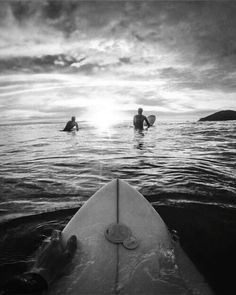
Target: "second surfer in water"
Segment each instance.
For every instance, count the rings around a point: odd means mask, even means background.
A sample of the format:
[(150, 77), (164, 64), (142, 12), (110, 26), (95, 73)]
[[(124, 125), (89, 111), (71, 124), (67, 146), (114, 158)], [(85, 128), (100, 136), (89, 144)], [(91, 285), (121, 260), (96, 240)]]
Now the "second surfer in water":
[(148, 128), (150, 127), (150, 124), (146, 116), (142, 115), (143, 109), (141, 108), (138, 109), (138, 114), (134, 116), (133, 120), (133, 124), (136, 131), (137, 130), (142, 131), (143, 130), (143, 126), (144, 120), (147, 124)]
[(78, 132), (79, 129), (78, 124), (76, 121), (76, 120), (75, 116), (72, 116), (71, 120), (67, 122), (67, 123), (64, 129), (62, 130), (65, 131), (71, 131), (75, 128)]

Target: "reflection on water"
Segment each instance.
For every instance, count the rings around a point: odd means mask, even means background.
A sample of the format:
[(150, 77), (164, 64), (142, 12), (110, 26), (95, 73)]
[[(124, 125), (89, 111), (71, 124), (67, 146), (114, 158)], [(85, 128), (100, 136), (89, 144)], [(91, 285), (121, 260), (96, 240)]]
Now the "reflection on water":
[(159, 122), (154, 127), (138, 132), (134, 131), (130, 123), (128, 122), (102, 130), (85, 123), (80, 123), (80, 132), (59, 132), (65, 124), (38, 124), (15, 126), (0, 126), (0, 143), (2, 152), (0, 156), (0, 184), (2, 193), (1, 202), (1, 208), (2, 216), (11, 216), (11, 214), (25, 214), (66, 207), (73, 207), (90, 197), (96, 190), (113, 178), (123, 178), (147, 196), (155, 194), (180, 193), (191, 194), (194, 201), (201, 201), (225, 203), (234, 203), (235, 197), (235, 152), (234, 145), (236, 137), (235, 132), (236, 126), (235, 122), (207, 123), (177, 123)]
[(134, 147), (141, 150), (144, 148), (144, 138), (145, 134), (143, 130), (134, 130), (134, 143), (135, 141)]

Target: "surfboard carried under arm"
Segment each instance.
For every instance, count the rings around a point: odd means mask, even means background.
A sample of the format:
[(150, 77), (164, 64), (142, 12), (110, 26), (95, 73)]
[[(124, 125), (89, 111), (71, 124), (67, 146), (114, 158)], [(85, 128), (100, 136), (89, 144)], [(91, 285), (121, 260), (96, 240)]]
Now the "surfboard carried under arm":
[(165, 224), (159, 215), (145, 198), (127, 183), (121, 180), (114, 180), (103, 187), (90, 198), (73, 217), (62, 232), (64, 246), (71, 235), (77, 235), (78, 248), (72, 263), (72, 268), (69, 274), (63, 277), (52, 286), (50, 294), (66, 294), (71, 295), (94, 294), (151, 294), (156, 295), (193, 294), (193, 290), (200, 292), (195, 294), (211, 294), (210, 290), (202, 277), (182, 250), (179, 244), (175, 246)]
[[(156, 116), (154, 115), (150, 115), (148, 116), (147, 117), (148, 121), (149, 121), (150, 126), (153, 126), (156, 120)], [(147, 126), (147, 124), (144, 120), (144, 125)]]

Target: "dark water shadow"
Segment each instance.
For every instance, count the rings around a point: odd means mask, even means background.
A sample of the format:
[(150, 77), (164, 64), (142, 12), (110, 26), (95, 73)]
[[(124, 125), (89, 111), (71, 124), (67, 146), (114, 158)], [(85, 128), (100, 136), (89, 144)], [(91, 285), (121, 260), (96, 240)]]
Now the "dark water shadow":
[[(182, 203), (174, 205), (156, 204), (157, 201), (152, 198), (153, 205), (155, 209), (161, 216), (170, 230), (176, 230), (180, 238), (180, 242), (183, 248), (210, 285), (216, 295), (223, 295), (231, 294), (235, 287), (236, 243), (236, 208), (223, 208), (215, 205)], [(0, 275), (1, 281), (0, 285), (4, 283), (15, 274), (19, 274), (27, 270), (27, 268), (36, 250), (39, 246), (44, 238), (50, 236), (53, 229), (63, 229), (70, 219), (79, 208), (67, 209), (19, 218), (0, 224)]]

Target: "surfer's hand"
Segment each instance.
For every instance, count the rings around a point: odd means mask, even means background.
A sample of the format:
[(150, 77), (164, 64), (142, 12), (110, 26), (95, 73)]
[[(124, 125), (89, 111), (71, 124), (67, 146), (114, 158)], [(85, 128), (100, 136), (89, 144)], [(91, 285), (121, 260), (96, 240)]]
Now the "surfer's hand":
[(50, 241), (46, 242), (41, 248), (37, 257), (34, 265), (31, 271), (40, 274), (47, 282), (49, 284), (58, 276), (62, 274), (68, 264), (71, 260), (76, 250), (77, 246), (77, 239), (74, 235), (70, 237), (65, 248), (62, 245), (61, 236), (61, 232), (55, 230), (52, 234)]

